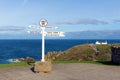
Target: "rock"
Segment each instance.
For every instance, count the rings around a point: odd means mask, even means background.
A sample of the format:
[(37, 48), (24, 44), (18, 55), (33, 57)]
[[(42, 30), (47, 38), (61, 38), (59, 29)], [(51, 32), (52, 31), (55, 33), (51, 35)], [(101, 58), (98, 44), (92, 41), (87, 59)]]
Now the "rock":
[(19, 58), (18, 60), (21, 62), (25, 62), (25, 58)]
[(31, 57), (26, 57), (25, 62), (31, 63), (36, 62), (34, 61), (36, 60)]
[(35, 62), (34, 69), (35, 72), (50, 72), (52, 68), (52, 66), (51, 61), (47, 61), (43, 62), (37, 61), (39, 62)]

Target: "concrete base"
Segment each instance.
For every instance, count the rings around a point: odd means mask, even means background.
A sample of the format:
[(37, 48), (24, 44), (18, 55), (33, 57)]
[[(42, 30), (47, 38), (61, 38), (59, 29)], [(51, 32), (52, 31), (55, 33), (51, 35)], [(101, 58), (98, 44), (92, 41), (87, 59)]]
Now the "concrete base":
[(44, 61), (46, 62), (37, 61), (39, 62), (35, 62), (34, 69), (35, 72), (50, 72), (52, 68), (52, 65), (50, 61)]

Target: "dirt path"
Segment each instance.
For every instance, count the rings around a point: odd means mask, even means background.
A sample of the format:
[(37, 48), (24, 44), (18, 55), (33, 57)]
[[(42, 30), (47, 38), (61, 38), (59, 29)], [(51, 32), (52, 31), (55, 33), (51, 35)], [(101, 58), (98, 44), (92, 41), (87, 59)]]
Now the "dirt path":
[(36, 73), (32, 72), (31, 68), (32, 68), (31, 66), (27, 67), (18, 67), (10, 68), (0, 69), (0, 80), (120, 80), (120, 67), (118, 66), (111, 66), (99, 65), (93, 64), (77, 63), (73, 63), (69, 64), (55, 64), (53, 65), (53, 69), (51, 73)]

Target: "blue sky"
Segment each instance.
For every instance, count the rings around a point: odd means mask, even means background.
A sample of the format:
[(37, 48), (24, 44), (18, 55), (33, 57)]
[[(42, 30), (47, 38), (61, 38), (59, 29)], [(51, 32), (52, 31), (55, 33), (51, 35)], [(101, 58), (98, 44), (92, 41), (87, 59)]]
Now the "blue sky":
[(27, 33), (27, 27), (30, 25), (38, 25), (41, 18), (45, 18), (47, 19), (49, 24), (48, 25), (56, 26), (60, 27), (56, 30), (58, 31), (71, 32), (90, 31), (107, 31), (105, 32), (111, 31), (111, 33), (115, 31), (119, 31), (120, 29), (120, 4), (119, 6), (120, 0), (0, 0), (0, 38), (37, 38), (38, 36), (39, 35), (30, 36)]

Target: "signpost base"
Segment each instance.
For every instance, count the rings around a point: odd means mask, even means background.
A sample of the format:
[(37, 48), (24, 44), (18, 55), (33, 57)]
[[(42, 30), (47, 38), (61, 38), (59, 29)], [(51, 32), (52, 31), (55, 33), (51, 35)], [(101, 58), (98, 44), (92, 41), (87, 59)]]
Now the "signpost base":
[(43, 62), (40, 61), (36, 62), (35, 61), (34, 69), (35, 73), (43, 72), (48, 73), (46, 72), (51, 72), (52, 66), (51, 61), (47, 61)]

